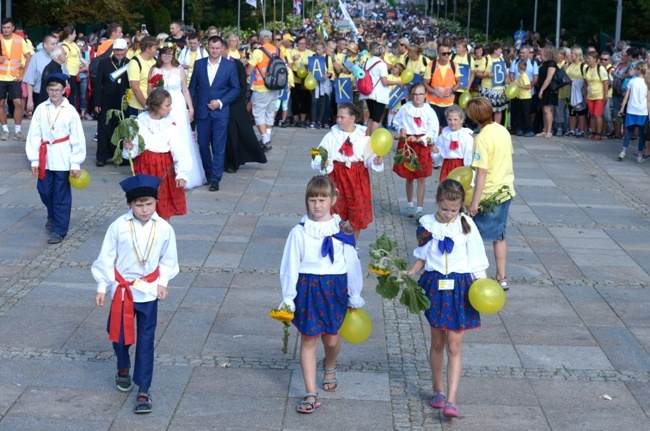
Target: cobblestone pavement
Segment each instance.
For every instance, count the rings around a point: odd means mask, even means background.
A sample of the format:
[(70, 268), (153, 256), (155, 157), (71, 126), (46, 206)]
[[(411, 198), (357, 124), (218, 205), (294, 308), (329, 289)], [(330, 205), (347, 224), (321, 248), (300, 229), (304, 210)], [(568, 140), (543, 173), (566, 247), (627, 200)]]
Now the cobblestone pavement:
[[(225, 174), (220, 192), (210, 193), (204, 186), (188, 193), (188, 215), (171, 220), (177, 234), (181, 273), (170, 285), (170, 298), (159, 306), (153, 414), (142, 417), (131, 413), (135, 395), (119, 393), (113, 386), (115, 360), (104, 330), (108, 309), (93, 306), (94, 285), (89, 271), (109, 223), (126, 210), (118, 182), (128, 174), (127, 168), (94, 167), (94, 123), (85, 122), (89, 157), (84, 167), (93, 177), (89, 189), (73, 192), (73, 217), (70, 233), (62, 244), (48, 247), (44, 229), (45, 215), (24, 155), (24, 143), (9, 141), (0, 144), (0, 358), (0, 430), (118, 430), (126, 427), (147, 430), (493, 430), (621, 430), (650, 428), (650, 290), (650, 186), (647, 165), (630, 160), (616, 162), (619, 141), (515, 138), (516, 197), (511, 208), (508, 232), (508, 275), (511, 286), (506, 305), (499, 314), (482, 316), (482, 328), (465, 334), (462, 377), (458, 400), (461, 418), (447, 421), (427, 405), (433, 390), (428, 360), (429, 330), (425, 318), (412, 315), (398, 302), (383, 300), (374, 292), (374, 276), (366, 272), (363, 295), (374, 324), (370, 339), (359, 345), (344, 344), (338, 363), (340, 391), (321, 394), (324, 406), (312, 415), (296, 415), (295, 408), (304, 391), (296, 332), (292, 328), (288, 355), (281, 354), (281, 326), (267, 317), (268, 310), (280, 302), (278, 269), (286, 235), (304, 212), (303, 190), (312, 174), (306, 155), (326, 132), (300, 129), (277, 129), (267, 165), (244, 166), (235, 174)], [(415, 244), (415, 221), (405, 218), (404, 182), (392, 174), (389, 161), (383, 174), (372, 174), (375, 221), (361, 236), (359, 246), (363, 265), (368, 264), (367, 245), (384, 232), (400, 243), (399, 255), (409, 259)], [(434, 212), (435, 179), (427, 181), (425, 212)]]

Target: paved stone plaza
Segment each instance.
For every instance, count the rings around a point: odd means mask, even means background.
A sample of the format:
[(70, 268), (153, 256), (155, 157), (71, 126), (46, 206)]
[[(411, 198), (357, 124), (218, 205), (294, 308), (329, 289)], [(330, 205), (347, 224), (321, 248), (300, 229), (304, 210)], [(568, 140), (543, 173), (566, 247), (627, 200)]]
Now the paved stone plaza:
[[(235, 174), (225, 174), (219, 193), (200, 188), (188, 194), (188, 215), (171, 219), (177, 235), (181, 272), (170, 284), (168, 300), (160, 303), (153, 391), (154, 413), (142, 416), (132, 414), (135, 393), (123, 394), (114, 389), (115, 360), (105, 331), (108, 307), (94, 307), (94, 284), (90, 271), (108, 225), (127, 208), (118, 182), (128, 175), (128, 168), (94, 167), (94, 122), (84, 122), (89, 154), (83, 167), (91, 173), (92, 183), (86, 190), (74, 190), (71, 232), (61, 245), (46, 245), (45, 214), (25, 157), (23, 142), (0, 142), (0, 430), (345, 430), (650, 430), (650, 180), (650, 164), (638, 164), (631, 156), (623, 162), (614, 161), (621, 141), (514, 138), (517, 197), (511, 207), (508, 231), (508, 275), (511, 286), (504, 309), (496, 315), (484, 315), (482, 328), (465, 334), (463, 374), (458, 400), (460, 419), (448, 420), (427, 405), (432, 389), (428, 358), (429, 328), (424, 317), (411, 315), (398, 303), (381, 299), (374, 291), (374, 276), (366, 270), (363, 296), (374, 326), (370, 339), (359, 345), (344, 344), (339, 360), (339, 392), (321, 394), (324, 406), (310, 416), (294, 412), (304, 389), (298, 358), (298, 336), (292, 327), (289, 354), (281, 354), (282, 325), (268, 317), (268, 311), (281, 302), (278, 270), (286, 236), (304, 212), (304, 189), (310, 176), (309, 149), (317, 144), (326, 131), (277, 128), (267, 165), (244, 166)], [(405, 206), (404, 182), (392, 173), (388, 162), (384, 173), (373, 175), (375, 222), (360, 236), (359, 253), (365, 268), (369, 243), (384, 232), (402, 244), (401, 255), (412, 260), (416, 223), (400, 215)], [(435, 179), (429, 179), (424, 212), (434, 212)], [(491, 243), (486, 254), (492, 259)]]

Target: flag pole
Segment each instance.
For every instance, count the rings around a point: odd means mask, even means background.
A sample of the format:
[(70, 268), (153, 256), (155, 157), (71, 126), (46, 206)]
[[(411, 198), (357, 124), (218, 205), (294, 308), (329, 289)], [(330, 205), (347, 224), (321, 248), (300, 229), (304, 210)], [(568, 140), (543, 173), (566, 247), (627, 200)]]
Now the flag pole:
[(240, 26), (241, 8), (241, 0), (239, 0), (238, 3), (238, 7), (237, 26), (237, 32), (238, 40), (240, 37), (240, 32), (241, 24)]
[(275, 37), (276, 29), (276, 0), (273, 0), (273, 31)]

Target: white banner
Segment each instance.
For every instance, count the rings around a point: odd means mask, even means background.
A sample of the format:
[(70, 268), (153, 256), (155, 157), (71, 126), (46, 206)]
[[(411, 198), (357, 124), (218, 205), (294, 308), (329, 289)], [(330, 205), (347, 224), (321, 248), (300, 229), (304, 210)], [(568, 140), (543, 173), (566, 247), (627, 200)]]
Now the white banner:
[(357, 34), (358, 36), (358, 30), (347, 10), (346, 4), (339, 0), (339, 4), (343, 15), (343, 18), (349, 22), (352, 29), (353, 34)]
[(246, 0), (246, 3), (250, 5), (255, 8), (257, 8), (257, 0)]

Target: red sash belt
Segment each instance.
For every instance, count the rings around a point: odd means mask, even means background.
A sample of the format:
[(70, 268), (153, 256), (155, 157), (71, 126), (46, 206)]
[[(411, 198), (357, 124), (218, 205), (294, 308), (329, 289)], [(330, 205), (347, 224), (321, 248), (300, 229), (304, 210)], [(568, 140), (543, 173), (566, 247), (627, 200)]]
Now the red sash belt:
[[(38, 178), (42, 181), (45, 177), (45, 172), (47, 160), (46, 158), (47, 152), (47, 145), (50, 143), (42, 139), (39, 151), (39, 174)], [(69, 141), (69, 135), (65, 137), (58, 139), (51, 143), (52, 145)]]
[[(116, 268), (115, 270), (115, 278), (118, 283), (116, 290), (111, 303), (109, 340), (118, 343), (120, 339), (120, 330), (123, 323), (124, 331), (124, 341), (125, 345), (131, 345), (135, 343), (134, 312), (134, 305), (131, 287), (136, 280), (128, 281), (123, 278)], [(141, 278), (144, 282), (151, 283), (155, 281), (159, 278), (159, 268), (156, 268), (153, 272)], [(117, 294), (120, 288), (124, 288), (123, 302), (119, 300)]]
[(333, 164), (335, 168), (339, 168), (358, 169), (365, 168), (364, 162), (359, 161), (357, 162), (351, 162), (349, 168), (346, 166), (346, 162), (334, 161)]

